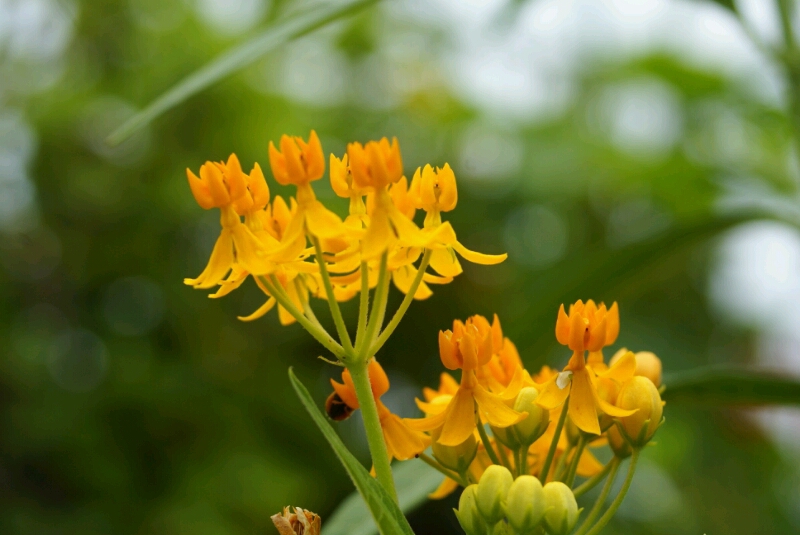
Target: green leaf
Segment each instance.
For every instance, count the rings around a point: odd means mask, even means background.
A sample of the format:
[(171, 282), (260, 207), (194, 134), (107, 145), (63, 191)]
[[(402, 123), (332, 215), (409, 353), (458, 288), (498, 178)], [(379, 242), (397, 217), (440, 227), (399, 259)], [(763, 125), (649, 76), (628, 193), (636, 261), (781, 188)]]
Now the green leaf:
[[(381, 535), (414, 535), (402, 512), (382, 486), (378, 483), (349, 451), (328, 422), (326, 418), (319, 410), (305, 387), (289, 368), (289, 377), (293, 387), (301, 401), (331, 446), (365, 502)], [(362, 518), (351, 518), (351, 523), (359, 522)]]
[(108, 136), (107, 141), (110, 145), (116, 145), (166, 111), (223, 78), (253, 63), (267, 53), (290, 41), (305, 35), (336, 20), (374, 4), (378, 0), (353, 0), (342, 2), (333, 2), (309, 9), (299, 14), (282, 19), (248, 41), (229, 50), (196, 71), (163, 94)]
[(773, 373), (758, 370), (728, 367), (707, 367), (669, 376), (664, 379), (666, 389), (661, 398), (670, 403), (686, 403), (709, 406), (800, 405), (800, 381)]
[[(443, 477), (440, 473), (419, 460), (412, 460), (400, 464), (394, 472), (396, 487), (400, 504), (400, 509), (405, 513), (412, 511), (425, 502), (428, 495), (436, 489), (441, 482)], [(377, 531), (377, 527), (367, 513), (366, 506), (357, 493), (353, 493), (343, 501), (333, 514), (324, 522), (324, 535), (374, 535)]]

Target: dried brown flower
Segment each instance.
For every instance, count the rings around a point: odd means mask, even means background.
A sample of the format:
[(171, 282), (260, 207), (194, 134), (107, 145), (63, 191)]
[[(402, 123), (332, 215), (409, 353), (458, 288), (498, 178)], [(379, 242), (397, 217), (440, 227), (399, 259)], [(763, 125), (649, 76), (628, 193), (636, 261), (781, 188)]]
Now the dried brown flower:
[(296, 507), (294, 509), (296, 513), (290, 513), (290, 509), (288, 506), (283, 509), (282, 513), (273, 515), (271, 518), (277, 529), (280, 535), (320, 535), (321, 527), (321, 518), (313, 512)]

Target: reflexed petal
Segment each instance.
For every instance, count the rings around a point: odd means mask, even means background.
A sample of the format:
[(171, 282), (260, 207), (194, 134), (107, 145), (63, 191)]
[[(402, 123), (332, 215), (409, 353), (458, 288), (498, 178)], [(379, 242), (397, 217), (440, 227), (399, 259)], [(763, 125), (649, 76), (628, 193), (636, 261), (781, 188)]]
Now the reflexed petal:
[[(413, 266), (403, 266), (392, 273), (392, 279), (395, 285), (402, 293), (407, 294), (410, 290), (414, 279), (418, 272)], [(422, 300), (426, 299), (432, 295), (432, 292), (428, 286), (422, 281), (415, 292), (414, 298), (418, 300)]]
[(234, 290), (239, 288), (243, 282), (247, 279), (248, 273), (235, 264), (227, 279), (220, 282), (220, 288), (213, 294), (208, 295), (211, 298), (219, 298), (227, 295)]
[(267, 301), (254, 312), (247, 316), (237, 316), (238, 319), (245, 322), (253, 321), (262, 317), (267, 313), (275, 306), (276, 302), (275, 298), (270, 297)]
[(362, 258), (368, 260), (379, 256), (396, 242), (396, 238), (390, 226), (388, 216), (380, 210), (372, 216), (370, 225), (361, 243)]
[(319, 201), (314, 201), (304, 206), (306, 217), (306, 227), (310, 234), (323, 238), (333, 238), (342, 235), (345, 231), (342, 221), (338, 216), (329, 210)]
[(293, 324), (296, 320), (294, 316), (289, 313), (283, 306), (279, 305), (278, 307), (279, 319), (281, 326), (285, 326)]
[(453, 247), (464, 259), (472, 263), (484, 265), (493, 265), (501, 263), (509, 256), (505, 253), (498, 255), (493, 255), (485, 254), (469, 250), (464, 245), (457, 241), (453, 245)]
[(442, 499), (448, 496), (457, 490), (459, 486), (457, 482), (449, 478), (445, 477), (442, 482), (436, 490), (428, 495), (428, 499), (437, 500)]
[[(444, 425), (448, 414), (448, 410), (445, 410), (437, 414), (430, 415), (424, 418), (416, 419), (404, 419), (404, 421), (410, 428), (421, 431), (431, 431)], [(450, 404), (446, 407), (449, 408)]]
[(577, 474), (582, 477), (590, 477), (600, 472), (603, 468), (603, 464), (599, 462), (595, 456), (587, 449), (584, 449), (583, 453), (578, 461)]
[(540, 387), (540, 393), (536, 400), (537, 404), (546, 409), (551, 410), (561, 406), (563, 404), (570, 392), (570, 387), (568, 384), (566, 388), (559, 388), (557, 384), (558, 374), (553, 376)]
[(271, 261), (277, 263), (285, 263), (295, 261), (302, 253), (306, 246), (306, 239), (303, 231), (304, 221), (304, 214), (298, 210), (292, 218), (283, 233), (281, 244), (278, 248), (270, 252), (268, 256)]
[(237, 263), (245, 270), (255, 275), (261, 275), (273, 272), (275, 268), (274, 264), (269, 262), (262, 256), (264, 251), (263, 245), (255, 236), (249, 228), (242, 224), (238, 224), (231, 229), (233, 242), (235, 247)]
[(400, 460), (407, 460), (414, 457), (418, 454), (426, 449), (430, 443), (430, 438), (421, 432), (410, 428), (396, 415), (389, 413), (381, 419), (381, 424), (385, 441), (390, 455)]
[(446, 248), (436, 249), (431, 251), (430, 265), (436, 272), (445, 277), (454, 277), (462, 273), (463, 270), (457, 258), (452, 249)]
[(486, 422), (496, 427), (507, 427), (524, 420), (527, 415), (527, 412), (518, 412), (508, 407), (502, 399), (498, 396), (489, 392), (479, 385), (474, 388), (474, 396), (483, 417)]
[(347, 406), (353, 409), (359, 409), (359, 404), (354, 388), (347, 384), (339, 383), (332, 379), (330, 381), (333, 388), (336, 393)]
[(585, 368), (584, 369), (573, 372), (571, 392), (569, 402), (569, 417), (577, 427), (586, 432), (598, 435), (601, 433), (597, 415), (597, 396), (592, 383), (589, 370)]
[(612, 379), (620, 383), (624, 382), (634, 376), (636, 369), (636, 359), (634, 353), (629, 350), (620, 357), (615, 360), (613, 365), (612, 365), (604, 372), (601, 375), (606, 378)]
[(185, 284), (193, 286), (198, 289), (205, 289), (210, 288), (218, 284), (225, 276), (231, 268), (234, 261), (233, 244), (230, 230), (224, 228), (216, 242), (206, 267), (200, 275), (195, 279), (184, 279)]
[(460, 388), (456, 395), (452, 399), (445, 414), (445, 420), (441, 435), (438, 440), (439, 443), (446, 446), (456, 446), (462, 443), (470, 437), (476, 428), (475, 409), (475, 402), (472, 389)]

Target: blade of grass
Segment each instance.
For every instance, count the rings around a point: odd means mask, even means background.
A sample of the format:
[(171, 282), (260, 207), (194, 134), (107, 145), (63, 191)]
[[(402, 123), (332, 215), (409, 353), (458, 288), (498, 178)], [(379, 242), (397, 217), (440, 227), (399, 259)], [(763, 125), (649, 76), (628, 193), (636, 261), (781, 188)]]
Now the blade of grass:
[[(395, 482), (401, 509), (405, 514), (424, 504), (428, 495), (436, 489), (443, 479), (443, 475), (419, 460), (411, 460), (401, 464), (394, 470)], [(363, 501), (358, 494), (354, 493), (344, 500), (329, 518), (323, 522), (323, 531), (325, 535), (374, 535), (377, 531), (377, 527), (369, 514)]]
[(246, 42), (229, 50), (188, 76), (157, 98), (143, 110), (131, 118), (109, 135), (106, 141), (111, 145), (117, 145), (141, 128), (163, 113), (195, 94), (236, 71), (250, 65), (267, 53), (286, 43), (305, 35), (334, 21), (363, 9), (377, 2), (377, 0), (352, 0), (340, 3), (334, 2), (310, 9), (298, 15), (290, 16), (276, 22), (270, 27)]
[(314, 402), (305, 386), (298, 379), (290, 367), (288, 374), (293, 387), (301, 401), (324, 436), (331, 446), (359, 492), (371, 514), (374, 521), (382, 535), (414, 535), (403, 513), (387, 492), (369, 473), (349, 451)]
[(679, 403), (687, 403), (708, 406), (751, 406), (774, 405), (800, 405), (800, 380), (778, 375), (777, 373), (754, 369), (715, 366), (696, 369), (686, 372), (673, 374), (664, 378), (666, 389), (661, 397), (670, 404)]

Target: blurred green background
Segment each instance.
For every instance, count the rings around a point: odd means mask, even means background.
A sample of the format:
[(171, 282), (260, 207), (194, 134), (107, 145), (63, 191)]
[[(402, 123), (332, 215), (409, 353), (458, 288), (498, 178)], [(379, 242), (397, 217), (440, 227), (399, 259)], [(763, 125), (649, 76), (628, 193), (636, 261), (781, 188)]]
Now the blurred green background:
[[(236, 321), (263, 302), (252, 283), (218, 301), (181, 283), (202, 270), (218, 232), (217, 214), (200, 210), (189, 193), (183, 170), (236, 153), (248, 169), (255, 160), (267, 168), (267, 143), (285, 133), (304, 135), (316, 128), (326, 152), (343, 153), (346, 141), (398, 136), (409, 176), (418, 165), (451, 163), (459, 180), (459, 206), (449, 216), (466, 246), (489, 253), (509, 252), (509, 261), (497, 267), (466, 266), (464, 275), (413, 307), (379, 357), (393, 380), (386, 402), (405, 417), (417, 415), (412, 396), (438, 380), (437, 332), (459, 317), (497, 312), (530, 369), (563, 364), (567, 356), (553, 336), (557, 305), (587, 298), (620, 302), (622, 332), (617, 346), (657, 352), (669, 373), (711, 364), (748, 364), (800, 375), (800, 202), (800, 169), (792, 124), (793, 88), (781, 58), (769, 50), (785, 48), (777, 3), (759, 0), (732, 2), (660, 0), (409, 0), (388, 0), (279, 48), (249, 68), (185, 101), (116, 148), (104, 143), (105, 136), (162, 92), (221, 52), (259, 33), (293, 4), (266, 0), (0, 0), (0, 532), (12, 534), (274, 534), (269, 516), (291, 503), (328, 516), (353, 487), (286, 382), (290, 364), (321, 402), (331, 389), (326, 381), (338, 371), (316, 359), (323, 350), (297, 326), (281, 328), (274, 312), (253, 324)], [(800, 411), (723, 409), (669, 405), (657, 446), (647, 450), (632, 490), (608, 534), (784, 534), (800, 531)], [(417, 534), (461, 533), (451, 512), (456, 496), (428, 505), (410, 517)], [(347, 443), (366, 461), (366, 446), (357, 417), (338, 426)], [(345, 204), (320, 180), (317, 193), (343, 213)], [(788, 26), (800, 28), (800, 14), (789, 10)], [(352, 325), (355, 302), (344, 309)]]

